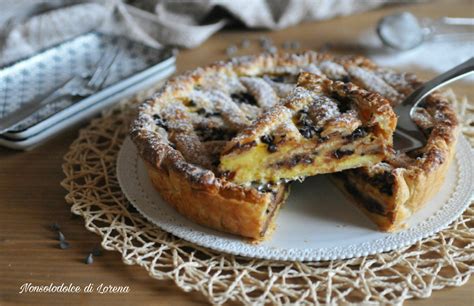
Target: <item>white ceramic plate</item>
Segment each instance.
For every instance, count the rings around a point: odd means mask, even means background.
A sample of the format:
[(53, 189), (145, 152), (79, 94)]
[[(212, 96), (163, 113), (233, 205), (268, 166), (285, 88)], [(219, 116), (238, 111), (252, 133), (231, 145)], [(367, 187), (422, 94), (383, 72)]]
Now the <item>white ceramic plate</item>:
[(403, 231), (391, 234), (377, 231), (374, 225), (335, 188), (326, 176), (319, 176), (308, 178), (302, 183), (294, 183), (289, 198), (277, 218), (277, 228), (269, 240), (256, 245), (247, 242), (236, 236), (223, 233), (197, 225), (179, 214), (161, 198), (148, 179), (145, 167), (130, 139), (126, 139), (119, 153), (117, 167), (117, 176), (122, 189), (129, 200), (148, 220), (163, 229), (181, 238), (212, 249), (233, 254), (266, 259), (311, 261), (350, 258), (393, 250), (416, 242), (443, 229), (456, 219), (468, 206), (474, 190), (474, 160), (470, 145), (462, 136), (458, 143), (455, 159), (449, 169), (444, 183), (438, 194), (433, 197), (422, 210), (408, 220), (410, 227)]

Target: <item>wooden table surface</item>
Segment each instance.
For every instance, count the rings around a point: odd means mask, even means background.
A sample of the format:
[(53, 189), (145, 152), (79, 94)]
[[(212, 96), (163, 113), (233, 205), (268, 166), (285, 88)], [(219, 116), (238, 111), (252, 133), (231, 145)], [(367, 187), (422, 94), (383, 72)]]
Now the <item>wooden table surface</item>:
[[(78, 136), (78, 127), (66, 131), (51, 141), (29, 152), (19, 152), (0, 148), (0, 305), (11, 304), (91, 304), (102, 303), (106, 304), (171, 305), (192, 305), (207, 304), (206, 300), (197, 293), (184, 293), (170, 281), (160, 281), (150, 278), (142, 267), (124, 265), (118, 252), (106, 252), (91, 265), (84, 264), (84, 259), (90, 250), (100, 242), (99, 237), (85, 230), (82, 218), (73, 218), (64, 199), (65, 191), (59, 184), (64, 176), (61, 169), (62, 159), (70, 143)], [(436, 1), (427, 4), (392, 6), (358, 15), (321, 22), (307, 23), (276, 32), (228, 30), (214, 36), (198, 48), (181, 52), (178, 57), (178, 71), (182, 71), (226, 57), (225, 48), (243, 38), (256, 39), (263, 34), (267, 35), (279, 44), (288, 39), (299, 40), (303, 48), (318, 49), (328, 42), (334, 43), (347, 42), (366, 29), (372, 27), (380, 17), (388, 13), (405, 9), (418, 15), (432, 17), (449, 16), (472, 17), (474, 10), (474, 1)], [(18, 294), (21, 285), (29, 282), (36, 284), (63, 283), (84, 286), (90, 283), (131, 287), (129, 294)], [(449, 288), (434, 292), (431, 298), (409, 301), (405, 305), (474, 305), (474, 280), (470, 279), (466, 285), (456, 288)], [(48, 228), (52, 222), (58, 222), (71, 245), (69, 250), (58, 249), (55, 234)], [(452, 86), (458, 94), (465, 95), (474, 100), (472, 84), (458, 82)], [(425, 77), (433, 76), (431, 71), (413, 71)]]

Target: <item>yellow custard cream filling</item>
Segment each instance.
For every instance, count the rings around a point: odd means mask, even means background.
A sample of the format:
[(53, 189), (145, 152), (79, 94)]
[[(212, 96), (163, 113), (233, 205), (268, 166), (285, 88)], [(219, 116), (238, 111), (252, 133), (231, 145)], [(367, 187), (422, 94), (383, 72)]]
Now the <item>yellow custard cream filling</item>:
[[(276, 152), (269, 152), (267, 143), (258, 143), (251, 148), (234, 154), (222, 155), (220, 167), (223, 172), (227, 174), (232, 181), (239, 184), (243, 184), (253, 182), (277, 182), (282, 179), (291, 180), (313, 175), (336, 172), (348, 169), (371, 165), (382, 161), (384, 157), (384, 145), (376, 140), (365, 146), (362, 141), (348, 146), (339, 146), (337, 142), (318, 148), (309, 149), (304, 145), (295, 143), (291, 145), (277, 146)], [(371, 139), (367, 136), (367, 140)]]

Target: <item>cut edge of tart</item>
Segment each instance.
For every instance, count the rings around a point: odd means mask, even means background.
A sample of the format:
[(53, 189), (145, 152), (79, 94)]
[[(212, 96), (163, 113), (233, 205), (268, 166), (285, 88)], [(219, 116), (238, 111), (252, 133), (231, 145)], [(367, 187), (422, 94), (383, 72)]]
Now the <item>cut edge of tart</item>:
[(282, 102), (264, 113), (251, 125), (226, 144), (220, 159), (220, 169), (230, 181), (240, 184), (276, 182), (301, 179), (312, 175), (338, 172), (343, 170), (373, 165), (383, 160), (391, 149), (393, 132), (396, 126), (396, 116), (387, 100), (378, 94), (364, 90), (351, 83), (335, 81), (307, 72), (302, 72), (298, 78), (297, 86)]
[(458, 123), (455, 113), (451, 105), (455, 97), (437, 92), (429, 96), (415, 112), (414, 121), (428, 137), (426, 146), (408, 154), (402, 154), (394, 152), (388, 156), (386, 160), (373, 166), (350, 170), (332, 175), (334, 182), (378, 227), (381, 231), (394, 232), (406, 227), (405, 221), (424, 206), (429, 199), (440, 190), (449, 166), (453, 158), (459, 132)]
[[(215, 229), (249, 238), (253, 241), (259, 241), (267, 237), (274, 226), (274, 219), (287, 195), (289, 185), (284, 183), (244, 186), (233, 183), (219, 173), (219, 157), (226, 143), (265, 110), (273, 107), (279, 99), (286, 96), (293, 88), (297, 75), (303, 71), (324, 75), (332, 80), (349, 81), (369, 91), (377, 92), (395, 105), (400, 102), (420, 84), (414, 75), (381, 68), (364, 57), (336, 57), (326, 54), (309, 51), (297, 54), (265, 54), (235, 58), (228, 62), (218, 62), (170, 79), (160, 91), (141, 105), (131, 127), (130, 135), (146, 165), (152, 183), (164, 199), (184, 216), (197, 223)], [(452, 156), (455, 142), (455, 116), (452, 108), (437, 95), (431, 95), (432, 106), (441, 103), (441, 109), (427, 115), (423, 104), (420, 110), (422, 126), (429, 136), (429, 145), (422, 150), (420, 157), (412, 156), (389, 158), (385, 161), (391, 168), (390, 173), (403, 173), (406, 189), (394, 188), (392, 195), (387, 201), (395, 205), (420, 205), (421, 194), (428, 194), (429, 182), (441, 180)], [(444, 115), (451, 124), (431, 126), (430, 120), (443, 120)], [(239, 108), (227, 107), (218, 101), (232, 99)], [(182, 118), (201, 118), (204, 122), (187, 122)], [(407, 217), (408, 213), (398, 215), (400, 220)], [(348, 170), (339, 173), (344, 175), (357, 170)], [(388, 223), (382, 230), (390, 229), (392, 225)], [(208, 92), (218, 93), (209, 99)], [(404, 197), (404, 202), (391, 200)], [(406, 194), (403, 190), (419, 190)], [(372, 181), (366, 179), (367, 183), (376, 186)], [(389, 223), (395, 223), (393, 219), (387, 219)], [(373, 168), (384, 164), (378, 163)], [(372, 167), (364, 167), (367, 171)]]

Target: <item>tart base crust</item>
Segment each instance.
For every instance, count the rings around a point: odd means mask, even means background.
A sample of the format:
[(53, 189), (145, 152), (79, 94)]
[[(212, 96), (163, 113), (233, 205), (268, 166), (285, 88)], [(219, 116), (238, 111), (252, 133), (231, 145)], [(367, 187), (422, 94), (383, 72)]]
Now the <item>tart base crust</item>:
[[(350, 188), (346, 184), (356, 184), (361, 182), (362, 180), (350, 176), (332, 175), (331, 177), (336, 186), (359, 208), (378, 226), (379, 230), (389, 232), (395, 232), (404, 229), (406, 226), (405, 221), (424, 206), (439, 190), (444, 182), (446, 174), (453, 159), (457, 140), (458, 130), (456, 129), (453, 134), (455, 138), (449, 145), (444, 144), (438, 147), (443, 151), (443, 157), (445, 160), (441, 163), (435, 163), (432, 161), (428, 161), (431, 165), (423, 171), (416, 169), (416, 171), (403, 171), (406, 169), (395, 169), (393, 174), (394, 178), (393, 187), (393, 195), (388, 198), (380, 198), (369, 196), (366, 192), (364, 195), (384, 206), (385, 214), (375, 213), (369, 209), (367, 205), (368, 201), (362, 199)], [(356, 186), (357, 191), (362, 193), (360, 185)]]
[[(287, 195), (287, 186), (281, 185), (276, 194), (267, 193), (261, 194), (250, 191), (246, 192), (241, 189), (236, 189), (232, 187), (212, 188), (204, 188), (198, 185), (192, 186), (180, 171), (168, 170), (146, 163), (147, 171), (152, 183), (163, 199), (172, 205), (180, 214), (197, 223), (217, 230), (250, 238), (255, 241), (265, 239), (272, 231), (273, 220), (276, 216), (280, 207)], [(270, 210), (273, 203), (274, 209)]]

